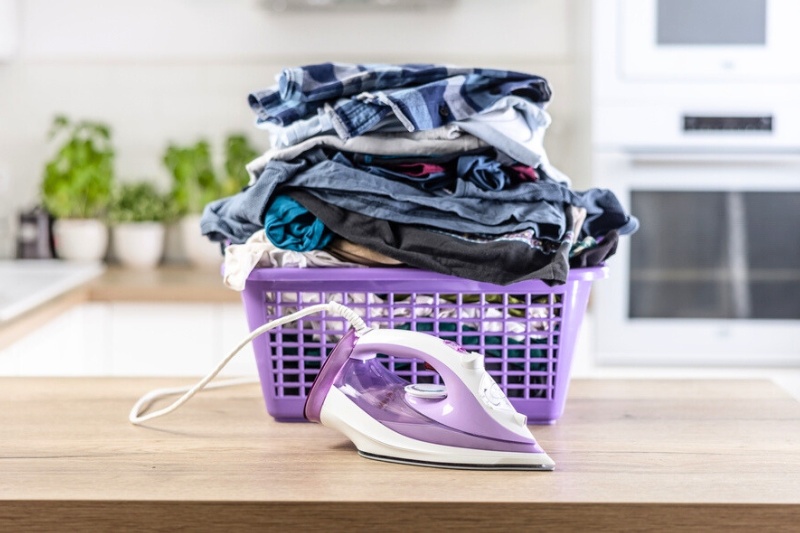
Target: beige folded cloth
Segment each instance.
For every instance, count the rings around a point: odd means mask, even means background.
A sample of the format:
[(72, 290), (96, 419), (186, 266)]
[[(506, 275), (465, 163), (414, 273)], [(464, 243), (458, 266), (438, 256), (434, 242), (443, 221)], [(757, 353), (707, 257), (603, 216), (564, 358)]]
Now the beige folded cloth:
[(365, 247), (342, 238), (334, 238), (330, 244), (324, 249), (332, 255), (342, 260), (367, 266), (394, 266), (403, 265), (402, 262), (389, 257)]

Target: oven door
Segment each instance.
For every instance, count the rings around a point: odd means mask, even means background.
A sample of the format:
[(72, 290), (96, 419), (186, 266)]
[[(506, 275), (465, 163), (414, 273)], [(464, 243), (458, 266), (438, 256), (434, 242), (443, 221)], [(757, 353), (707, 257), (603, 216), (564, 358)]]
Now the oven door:
[(611, 188), (641, 224), (639, 232), (621, 241), (617, 256), (610, 259), (611, 278), (595, 285), (592, 308), (595, 321), (596, 352), (599, 364), (710, 365), (787, 365), (800, 363), (800, 154), (688, 153), (619, 152), (597, 154), (594, 162), (599, 186)]
[(797, 24), (800, 19), (800, 3), (795, 0), (618, 0), (616, 7), (620, 10), (618, 20), (621, 27), (622, 75), (629, 80), (703, 81), (762, 80), (796, 80), (800, 75), (800, 64), (795, 60)]

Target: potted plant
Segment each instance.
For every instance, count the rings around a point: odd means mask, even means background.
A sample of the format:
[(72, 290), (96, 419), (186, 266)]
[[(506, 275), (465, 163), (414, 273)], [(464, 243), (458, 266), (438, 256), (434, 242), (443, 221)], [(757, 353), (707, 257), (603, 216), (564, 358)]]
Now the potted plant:
[(108, 211), (108, 218), (112, 228), (112, 248), (114, 255), (123, 266), (143, 269), (152, 268), (158, 265), (163, 255), (165, 236), (164, 222), (170, 219), (172, 211), (171, 203), (167, 197), (159, 192), (152, 183), (144, 181), (124, 184), (114, 189)]
[(192, 145), (182, 146), (170, 143), (162, 160), (172, 176), (172, 187), (171, 196), (180, 219), (180, 229), (185, 254), (190, 263), (196, 266), (219, 266), (222, 258), (219, 244), (210, 241), (200, 233), (200, 219), (205, 205), (214, 200), (234, 194), (247, 185), (250, 178), (244, 166), (260, 154), (251, 146), (246, 136), (237, 133), (226, 136), (224, 151), (224, 163), (220, 172), (216, 171), (213, 164), (210, 144), (206, 140), (201, 140)]
[(108, 230), (102, 219), (109, 200), (114, 173), (113, 166), (115, 152), (112, 145), (110, 128), (102, 123), (87, 121), (72, 122), (64, 116), (56, 116), (49, 134), (50, 139), (61, 138), (62, 142), (54, 156), (46, 163), (41, 189), (42, 202), (55, 219), (53, 230), (56, 254), (61, 258), (71, 260), (101, 260), (105, 255), (108, 244)]
[(261, 154), (250, 144), (246, 136), (239, 134), (231, 134), (225, 138), (224, 165), (224, 172), (220, 184), (220, 197), (230, 196), (239, 192), (248, 184), (250, 178), (245, 166)]

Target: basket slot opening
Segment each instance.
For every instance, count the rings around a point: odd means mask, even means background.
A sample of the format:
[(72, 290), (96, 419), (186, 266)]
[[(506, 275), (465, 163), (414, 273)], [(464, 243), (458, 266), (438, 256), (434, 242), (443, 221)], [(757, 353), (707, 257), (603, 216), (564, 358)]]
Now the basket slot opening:
[[(335, 300), (353, 309), (369, 324), (377, 327), (423, 331), (460, 344), (468, 350), (484, 352), (487, 370), (511, 399), (538, 402), (556, 397), (556, 374), (566, 365), (561, 363), (562, 322), (569, 318), (569, 327), (574, 327), (574, 319), (563, 315), (573, 311), (572, 292), (569, 286), (543, 287), (541, 283), (531, 282), (532, 289), (498, 287), (483, 291), (445, 283), (433, 283), (423, 279), (411, 290), (406, 282), (401, 290), (393, 291), (391, 281), (377, 283), (366, 275), (363, 280), (352, 280), (340, 283), (324, 280), (286, 282), (287, 288), (278, 287), (282, 282), (248, 283), (248, 290), (258, 287), (257, 299), (263, 301), (264, 321), (284, 316), (308, 305)], [(262, 376), (269, 376), (274, 397), (285, 399), (306, 397), (324, 359), (350, 325), (342, 318), (325, 314), (309, 316), (259, 337), (254, 344)], [(439, 382), (440, 376), (418, 362), (386, 358), (391, 370), (411, 382)], [(526, 402), (517, 405), (525, 413)], [(577, 311), (578, 326), (582, 311)]]

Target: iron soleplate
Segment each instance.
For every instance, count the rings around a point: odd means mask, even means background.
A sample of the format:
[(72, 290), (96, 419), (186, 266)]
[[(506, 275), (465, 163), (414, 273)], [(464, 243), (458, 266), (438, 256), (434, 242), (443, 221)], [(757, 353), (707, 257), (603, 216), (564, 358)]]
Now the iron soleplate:
[(428, 461), (422, 461), (374, 454), (358, 450), (359, 455), (365, 458), (392, 463), (409, 465), (451, 469), (493, 471), (550, 471), (554, 470), (554, 465), (532, 464), (476, 464), (454, 463), (443, 463)]

